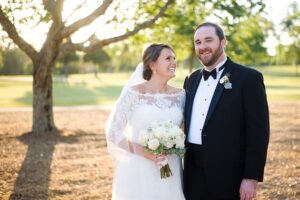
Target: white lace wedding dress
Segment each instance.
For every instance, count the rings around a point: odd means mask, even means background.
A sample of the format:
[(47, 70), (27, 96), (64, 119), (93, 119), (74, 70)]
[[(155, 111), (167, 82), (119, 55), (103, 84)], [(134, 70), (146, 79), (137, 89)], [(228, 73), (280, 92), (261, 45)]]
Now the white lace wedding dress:
[(141, 130), (146, 128), (148, 124), (154, 121), (172, 120), (174, 124), (181, 126), (183, 118), (183, 110), (185, 98), (184, 90), (169, 94), (156, 93), (158, 94), (141, 93), (130, 86), (121, 96), (116, 107), (115, 113), (112, 118), (111, 127), (107, 130), (107, 135), (108, 147), (110, 151), (116, 159), (116, 164), (112, 195), (112, 200), (184, 200), (182, 188), (182, 163), (180, 158), (176, 155), (169, 155), (168, 160), (173, 176), (163, 179), (160, 178), (160, 169), (155, 163), (139, 155), (129, 152), (126, 143), (128, 141), (135, 143), (139, 143), (139, 134)]

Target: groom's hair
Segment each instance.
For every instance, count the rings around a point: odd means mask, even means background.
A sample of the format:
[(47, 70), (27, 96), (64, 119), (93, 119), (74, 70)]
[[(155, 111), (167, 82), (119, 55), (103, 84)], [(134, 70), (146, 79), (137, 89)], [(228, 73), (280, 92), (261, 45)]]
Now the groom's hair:
[(198, 26), (195, 30), (195, 33), (199, 28), (204, 27), (213, 27), (215, 30), (218, 37), (220, 41), (224, 39), (225, 37), (225, 35), (223, 29), (218, 25), (214, 23), (210, 22), (205, 22), (199, 25)]
[(152, 76), (153, 73), (150, 67), (150, 63), (156, 61), (160, 55), (162, 50), (165, 48), (169, 49), (174, 52), (174, 51), (169, 45), (163, 44), (151, 44), (150, 46), (145, 49), (143, 56), (143, 66), (144, 64), (143, 73), (143, 78), (146, 80), (150, 80)]

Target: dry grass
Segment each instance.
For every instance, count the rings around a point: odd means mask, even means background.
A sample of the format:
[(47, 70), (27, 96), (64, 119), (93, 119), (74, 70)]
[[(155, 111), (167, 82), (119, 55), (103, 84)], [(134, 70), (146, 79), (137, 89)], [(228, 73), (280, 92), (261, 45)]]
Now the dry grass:
[[(37, 136), (29, 133), (31, 126), (31, 112), (7, 112), (0, 111), (0, 199), (57, 199), (71, 200), (76, 199), (98, 199), (105, 200), (110, 199), (113, 170), (112, 162), (105, 149), (105, 139), (103, 131), (103, 126), (108, 112), (104, 110), (83, 110), (63, 110), (55, 112), (56, 125), (61, 129), (60, 133)], [(259, 193), (257, 199), (286, 199), (293, 200), (300, 199), (300, 103), (276, 103), (270, 104), (271, 118), (271, 138), (265, 176), (265, 182), (259, 185)]]

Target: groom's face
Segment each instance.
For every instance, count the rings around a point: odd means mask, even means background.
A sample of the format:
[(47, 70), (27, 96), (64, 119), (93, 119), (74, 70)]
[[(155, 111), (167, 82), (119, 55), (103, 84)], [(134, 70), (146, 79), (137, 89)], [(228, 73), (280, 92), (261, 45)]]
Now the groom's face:
[(220, 41), (219, 37), (217, 36), (215, 28), (210, 26), (203, 26), (205, 27), (201, 27), (195, 32), (194, 39), (195, 50), (197, 57), (201, 60), (202, 64), (208, 67), (215, 65), (218, 60), (220, 57), (224, 52), (224, 47), (226, 43), (225, 39), (224, 39)]

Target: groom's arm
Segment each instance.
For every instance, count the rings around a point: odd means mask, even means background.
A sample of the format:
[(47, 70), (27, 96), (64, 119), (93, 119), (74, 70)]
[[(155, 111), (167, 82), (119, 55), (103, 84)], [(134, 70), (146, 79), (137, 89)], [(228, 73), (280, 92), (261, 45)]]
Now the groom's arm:
[(249, 70), (243, 90), (245, 117), (246, 128), (245, 131), (246, 144), (244, 178), (245, 179), (251, 179), (259, 181), (263, 181), (264, 168), (266, 160), (268, 143), (269, 141), (269, 114), (267, 100), (264, 83), (263, 82), (263, 77), (261, 73), (253, 70)]

